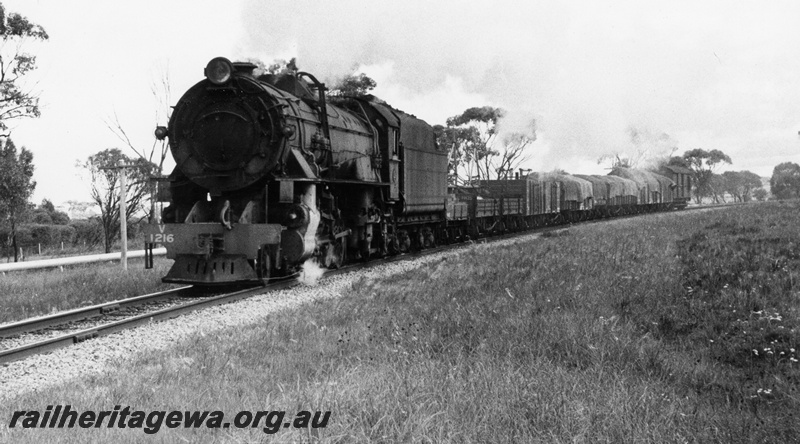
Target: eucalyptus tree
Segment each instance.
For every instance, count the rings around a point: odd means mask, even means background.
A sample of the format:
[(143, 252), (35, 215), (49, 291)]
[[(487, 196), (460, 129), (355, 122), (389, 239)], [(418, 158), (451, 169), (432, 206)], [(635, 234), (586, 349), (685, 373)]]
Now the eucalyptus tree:
[(39, 99), (31, 84), (28, 74), (36, 68), (36, 56), (27, 53), (24, 49), (32, 41), (43, 41), (48, 40), (49, 36), (41, 26), (31, 22), (20, 14), (7, 12), (4, 6), (0, 4), (0, 62), (0, 136), (8, 137), (10, 128), (13, 121), (23, 118), (40, 116)]

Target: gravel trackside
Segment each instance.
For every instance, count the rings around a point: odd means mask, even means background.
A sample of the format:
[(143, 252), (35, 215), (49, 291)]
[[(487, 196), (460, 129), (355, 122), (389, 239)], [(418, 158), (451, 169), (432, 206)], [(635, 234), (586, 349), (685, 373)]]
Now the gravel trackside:
[(121, 363), (137, 354), (164, 349), (198, 332), (209, 332), (229, 327), (238, 327), (254, 324), (281, 310), (293, 308), (315, 301), (345, 296), (353, 283), (362, 278), (374, 279), (405, 272), (452, 255), (473, 249), (477, 250), (521, 242), (539, 236), (532, 234), (485, 244), (468, 245), (464, 248), (428, 255), (421, 258), (378, 265), (367, 270), (323, 278), (317, 285), (303, 285), (290, 289), (256, 296), (234, 303), (207, 308), (172, 319), (97, 338), (43, 355), (39, 355), (0, 366), (0, 402), (12, 399), (24, 393), (43, 392), (52, 386), (62, 384), (74, 378), (83, 377), (119, 367)]

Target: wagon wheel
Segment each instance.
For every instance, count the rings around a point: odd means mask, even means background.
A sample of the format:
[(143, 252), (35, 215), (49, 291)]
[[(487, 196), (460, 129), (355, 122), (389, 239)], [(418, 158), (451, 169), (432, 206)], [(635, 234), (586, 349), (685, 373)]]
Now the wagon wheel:
[(388, 236), (386, 243), (387, 243), (386, 248), (389, 255), (396, 255), (400, 253), (400, 246), (396, 235), (393, 234)]
[(416, 230), (411, 236), (411, 247), (412, 251), (417, 251), (422, 250), (425, 246), (425, 236), (422, 234), (422, 230)]
[(432, 248), (436, 246), (434, 234), (432, 229), (428, 227), (424, 227), (420, 232), (421, 242), (422, 248)]
[(442, 234), (443, 236), (443, 244), (448, 245), (454, 242), (456, 237), (454, 232), (454, 228), (450, 227), (447, 227)]
[(439, 241), (437, 242), (442, 245), (446, 245), (449, 243), (448, 238), (448, 234), (446, 229), (441, 227), (437, 227), (434, 232), (434, 239)]
[(402, 253), (406, 253), (410, 251), (412, 243), (410, 236), (406, 230), (399, 230), (396, 240), (398, 244), (398, 251)]
[(470, 239), (478, 239), (479, 237), (480, 231), (477, 222), (473, 221), (470, 225), (468, 231), (468, 235)]

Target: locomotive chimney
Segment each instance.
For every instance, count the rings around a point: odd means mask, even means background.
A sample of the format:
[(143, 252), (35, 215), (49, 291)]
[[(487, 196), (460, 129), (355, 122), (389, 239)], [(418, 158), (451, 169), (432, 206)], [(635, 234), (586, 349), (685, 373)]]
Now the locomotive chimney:
[(233, 62), (233, 66), (236, 72), (252, 77), (253, 75), (253, 71), (258, 67), (254, 64), (249, 62)]

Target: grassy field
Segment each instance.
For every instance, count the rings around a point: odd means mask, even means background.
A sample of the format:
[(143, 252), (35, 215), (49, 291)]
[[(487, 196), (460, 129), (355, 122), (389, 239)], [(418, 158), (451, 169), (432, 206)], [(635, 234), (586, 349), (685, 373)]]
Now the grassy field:
[(332, 411), (328, 427), (301, 431), (283, 429), (270, 436), (257, 429), (165, 429), (153, 435), (130, 429), (52, 430), (0, 430), (0, 440), (19, 442), (137, 442), (146, 438), (155, 442), (260, 442), (265, 440), (343, 442), (681, 442), (800, 442), (798, 383), (800, 379), (798, 313), (800, 298), (800, 205), (767, 203), (714, 211), (659, 215), (569, 228), (565, 235), (526, 241), (502, 248), (476, 245), (430, 266), (378, 280), (358, 282), (345, 298), (309, 305), (245, 329), (201, 333), (167, 351), (131, 358), (107, 375), (89, 377), (49, 391), (47, 396), (31, 395), (5, 402), (1, 414), (6, 422), (12, 409), (70, 403), (76, 409), (110, 410), (116, 403), (144, 410), (313, 410)]
[(161, 277), (166, 274), (173, 261), (162, 257), (155, 257), (153, 270), (144, 270), (143, 259), (129, 259), (128, 272), (123, 272), (119, 262), (106, 262), (68, 266), (63, 269), (46, 269), (9, 272), (0, 275), (0, 324), (69, 309), (150, 293), (175, 286), (161, 283)]

